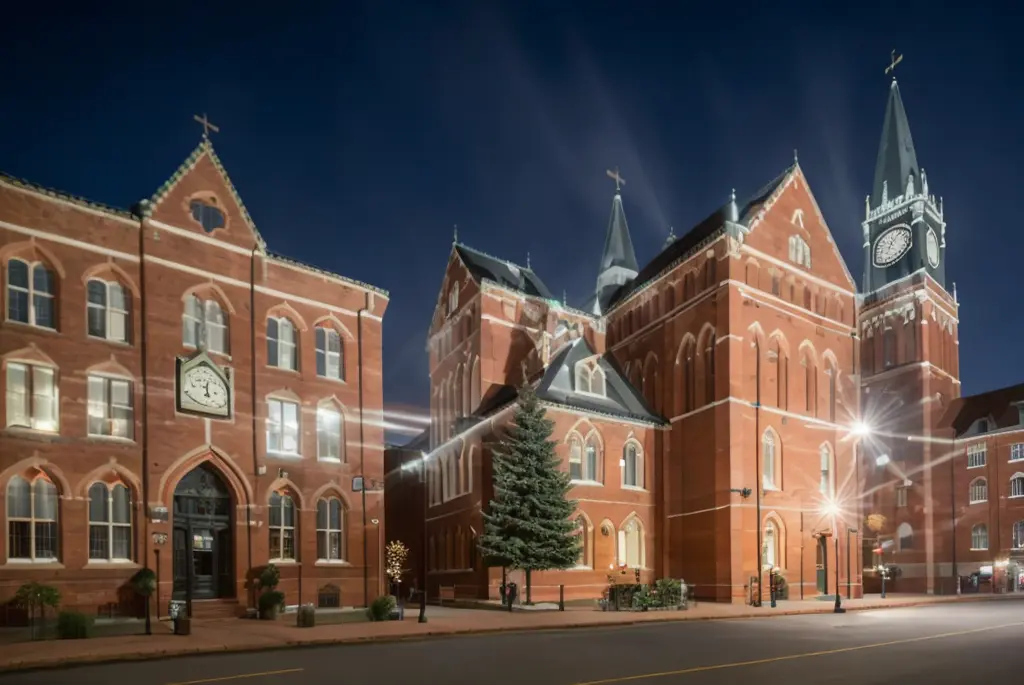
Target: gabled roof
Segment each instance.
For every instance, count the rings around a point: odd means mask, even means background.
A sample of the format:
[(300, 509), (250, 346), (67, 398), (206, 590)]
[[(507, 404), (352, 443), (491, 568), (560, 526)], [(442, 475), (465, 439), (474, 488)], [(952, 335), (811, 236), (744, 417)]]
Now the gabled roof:
[(73, 204), (123, 218), (133, 219), (137, 217), (129, 210), (92, 201), (86, 198), (43, 186), (0, 171), (0, 182), (25, 190), (43, 195)]
[(621, 267), (635, 272), (639, 270), (623, 207), (621, 193), (616, 191), (613, 201), (600, 267), (601, 271), (614, 267)]
[(879, 207), (882, 203), (883, 185), (887, 185), (888, 199), (904, 194), (909, 176), (913, 176), (918, 192), (921, 187), (921, 175), (911, 134), (908, 119), (896, 81), (893, 79), (890, 90), (876, 164), (871, 200), (871, 207)]
[[(636, 278), (617, 292), (610, 302), (611, 308), (676, 264), (685, 259), (704, 242), (723, 230), (727, 221), (731, 220), (732, 200), (720, 207), (686, 233), (667, 246), (650, 262), (640, 270)], [(738, 207), (738, 219), (736, 223), (748, 225), (778, 188), (783, 185), (798, 166), (794, 163), (762, 188), (743, 204)]]
[(193, 151), (178, 168), (172, 176), (153, 194), (149, 201), (153, 207), (157, 206), (189, 171), (194, 168), (203, 155), (207, 155), (218, 172), (237, 205), (244, 220), (253, 233), (260, 249), (264, 251), (267, 245), (256, 227), (248, 211), (208, 138), (204, 137)]
[[(575, 366), (577, 362), (593, 357), (595, 353), (585, 338), (578, 338), (563, 346), (555, 355), (541, 374), (529, 381), (534, 385), (538, 399), (547, 403), (605, 416), (611, 419), (621, 419), (661, 426), (669, 424), (667, 420), (655, 412), (626, 378), (611, 355), (602, 355), (596, 360), (605, 376), (606, 393), (605, 397), (575, 392)], [(483, 399), (475, 415), (481, 419), (516, 401), (519, 389), (512, 385), (493, 386), (488, 396)]]
[(964, 435), (978, 419), (992, 419), (996, 426), (990, 426), (989, 430), (1008, 428), (1020, 425), (1020, 415), (1015, 405), (1024, 402), (1024, 383), (1002, 388), (966, 397), (961, 397), (952, 401), (940, 421), (939, 427), (953, 430), (956, 437)]
[(455, 243), (454, 248), (459, 257), (475, 280), (481, 281), (486, 279), (504, 287), (529, 295), (551, 300), (556, 299), (536, 273), (530, 267), (523, 267), (508, 261), (497, 258), (459, 243)]

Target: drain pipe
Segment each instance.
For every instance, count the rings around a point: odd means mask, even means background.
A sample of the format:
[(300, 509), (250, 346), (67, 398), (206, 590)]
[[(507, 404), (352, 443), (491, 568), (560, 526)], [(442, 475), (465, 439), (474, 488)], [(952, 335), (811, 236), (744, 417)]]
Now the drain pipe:
[(761, 586), (763, 571), (763, 549), (761, 513), (762, 502), (763, 480), (761, 461), (760, 415), (761, 401), (761, 349), (755, 333), (754, 345), (756, 356), (756, 387), (755, 410), (755, 475), (757, 542), (757, 594), (753, 603), (755, 607), (762, 607), (762, 590)]
[[(256, 327), (255, 291), (257, 246), (251, 250), (250, 265), (250, 291), (249, 295), (250, 327), (250, 355), (251, 403), (250, 409), (251, 417), (251, 441), (253, 472), (253, 493), (260, 493), (260, 480), (258, 438), (257, 362)], [(247, 555), (248, 571), (246, 575), (250, 577), (253, 567), (253, 502), (248, 502), (246, 508)], [(253, 578), (247, 578), (250, 590), (247, 594), (251, 607), (246, 608), (256, 608), (255, 588)]]
[(369, 607), (369, 568), (367, 526), (367, 508), (365, 466), (364, 429), (365, 425), (364, 406), (363, 351), (363, 316), (370, 311), (369, 307), (371, 294), (366, 292), (366, 304), (357, 311), (357, 370), (359, 417), (359, 470), (361, 477), (362, 531), (364, 606)]
[[(150, 520), (147, 509), (151, 501), (150, 484), (148, 415), (148, 345), (146, 277), (145, 242), (145, 221), (150, 209), (148, 200), (141, 200), (137, 207), (137, 217), (139, 221), (138, 251), (139, 257), (139, 294), (140, 338), (139, 342), (140, 360), (140, 371), (142, 390), (140, 394), (141, 405), (139, 414), (142, 418), (140, 435), (142, 468), (140, 497), (142, 512), (136, 520)], [(151, 547), (152, 539), (136, 540), (137, 549), (147, 549)], [(154, 564), (159, 568), (159, 550), (153, 547), (156, 559)], [(137, 534), (143, 531), (144, 526), (136, 526)], [(157, 601), (157, 616), (159, 621), (159, 601)], [(157, 567), (156, 572), (158, 579), (160, 572)], [(143, 564), (148, 567), (148, 563)]]

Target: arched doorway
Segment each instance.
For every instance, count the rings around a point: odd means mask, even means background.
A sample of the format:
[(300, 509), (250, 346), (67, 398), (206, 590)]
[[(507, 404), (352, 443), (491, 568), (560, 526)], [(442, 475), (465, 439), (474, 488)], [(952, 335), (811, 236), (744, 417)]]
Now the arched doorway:
[(232, 500), (230, 492), (220, 475), (208, 464), (201, 464), (184, 476), (178, 484), (174, 493), (173, 534), (173, 599), (185, 599), (187, 586), (191, 580), (193, 600), (234, 596), (233, 568), (234, 544), (232, 536)]

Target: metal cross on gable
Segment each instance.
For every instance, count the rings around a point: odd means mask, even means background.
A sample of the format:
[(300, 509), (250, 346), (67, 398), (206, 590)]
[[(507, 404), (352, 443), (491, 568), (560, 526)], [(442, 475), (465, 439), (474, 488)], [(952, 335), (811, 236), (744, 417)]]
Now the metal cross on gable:
[(219, 127), (210, 122), (205, 112), (201, 117), (198, 115), (194, 115), (194, 120), (198, 122), (202, 125), (204, 130), (203, 135), (203, 139), (208, 139), (210, 130), (211, 131), (219, 133)]
[(614, 171), (606, 170), (608, 177), (614, 180), (616, 184), (616, 192), (620, 191), (622, 185), (625, 185), (625, 179), (621, 176), (617, 166)]
[(891, 61), (889, 65), (885, 68), (885, 74), (889, 74), (894, 73), (895, 67), (903, 60), (903, 55), (901, 54), (897, 56), (896, 51), (892, 49), (891, 56)]

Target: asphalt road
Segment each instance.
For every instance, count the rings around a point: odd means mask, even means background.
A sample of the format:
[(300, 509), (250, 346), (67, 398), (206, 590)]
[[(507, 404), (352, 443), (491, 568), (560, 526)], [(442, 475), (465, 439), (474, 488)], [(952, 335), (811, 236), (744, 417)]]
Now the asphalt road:
[(412, 642), (309, 648), (246, 654), (193, 657), (0, 675), (0, 685), (194, 685), (218, 683), (225, 685), (409, 685), (485, 685), (490, 683), (537, 685), (676, 685), (718, 685), (747, 682), (855, 683), (859, 685), (955, 684), (980, 681), (1017, 682), (1024, 664), (1024, 601), (998, 601), (861, 612), (723, 621), (701, 621), (620, 627), (429, 639)]

